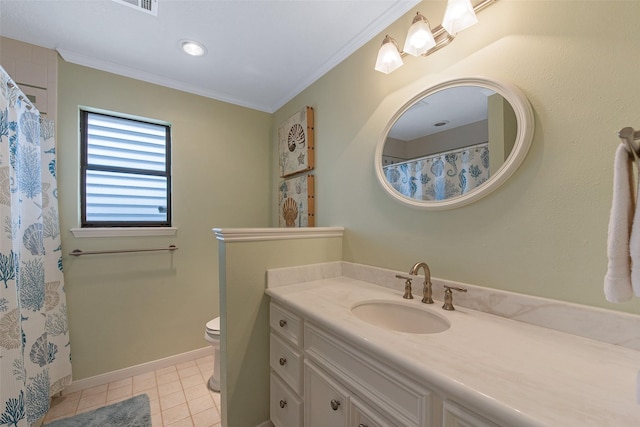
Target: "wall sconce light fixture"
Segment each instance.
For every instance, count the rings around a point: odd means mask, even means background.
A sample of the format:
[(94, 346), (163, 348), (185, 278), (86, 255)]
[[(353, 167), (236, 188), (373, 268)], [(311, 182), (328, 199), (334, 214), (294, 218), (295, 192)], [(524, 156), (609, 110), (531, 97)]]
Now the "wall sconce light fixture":
[(395, 39), (386, 34), (379, 51), (374, 69), (387, 75), (403, 65), (402, 57), (408, 54), (415, 56), (427, 56), (447, 45), (454, 39), (456, 34), (478, 22), (476, 13), (498, 0), (483, 0), (474, 7), (470, 0), (448, 0), (442, 23), (432, 31), (426, 17), (419, 12), (415, 16), (408, 31), (404, 47), (401, 52)]

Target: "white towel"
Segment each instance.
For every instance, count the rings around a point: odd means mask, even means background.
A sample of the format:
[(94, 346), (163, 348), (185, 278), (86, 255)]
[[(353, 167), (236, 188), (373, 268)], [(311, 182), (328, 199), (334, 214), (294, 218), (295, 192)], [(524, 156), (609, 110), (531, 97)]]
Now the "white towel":
[[(636, 296), (640, 296), (640, 207), (636, 206), (632, 224), (632, 231), (631, 229), (629, 248), (630, 246), (631, 268), (631, 278), (632, 288)], [(637, 194), (636, 200), (640, 200), (640, 159), (637, 159), (638, 175), (638, 182), (636, 186)]]
[[(604, 279), (604, 291), (606, 299), (611, 302), (623, 302), (629, 300), (633, 295), (631, 277), (630, 236), (635, 205), (633, 186), (633, 176), (632, 157), (624, 145), (620, 143), (615, 154), (613, 196), (608, 232), (608, 270)], [(640, 234), (640, 225), (636, 231)], [(640, 269), (640, 263), (636, 266)]]

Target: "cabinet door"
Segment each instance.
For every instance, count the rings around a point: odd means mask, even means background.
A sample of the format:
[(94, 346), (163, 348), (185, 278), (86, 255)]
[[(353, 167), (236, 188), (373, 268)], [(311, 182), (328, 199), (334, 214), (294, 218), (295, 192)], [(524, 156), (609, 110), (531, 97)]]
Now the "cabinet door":
[(348, 413), (350, 404), (348, 392), (334, 381), (325, 373), (310, 363), (309, 361), (305, 360), (304, 375), (304, 403), (305, 409), (304, 413), (305, 427), (348, 427)]
[(443, 405), (443, 427), (500, 427), (497, 425), (470, 410), (450, 401), (445, 401)]
[(356, 398), (351, 395), (351, 418), (350, 427), (396, 427), (395, 425), (387, 420), (376, 411)]

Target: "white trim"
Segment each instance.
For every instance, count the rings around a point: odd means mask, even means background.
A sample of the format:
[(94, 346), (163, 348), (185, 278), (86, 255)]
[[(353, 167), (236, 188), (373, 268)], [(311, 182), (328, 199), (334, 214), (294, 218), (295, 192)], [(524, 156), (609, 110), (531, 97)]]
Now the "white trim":
[(284, 105), (305, 89), (387, 28), (390, 22), (394, 22), (405, 14), (420, 2), (420, 0), (400, 0), (395, 2), (384, 13), (380, 14), (379, 18), (358, 34), (348, 43), (337, 51), (327, 62), (317, 67), (315, 73), (309, 74), (302, 82), (286, 93), (281, 98), (258, 103), (230, 96), (220, 92), (166, 77), (134, 68), (88, 56), (80, 53), (58, 48), (56, 50), (65, 61), (71, 63), (108, 72), (197, 95), (268, 113), (274, 113)]
[(213, 228), (217, 240), (228, 242), (249, 241), (282, 240), (309, 238), (342, 237), (344, 233), (344, 227), (302, 227), (298, 228)]
[(213, 351), (212, 347), (208, 346), (199, 349), (184, 353), (129, 367), (72, 382), (69, 386), (64, 389), (62, 393), (64, 395), (72, 393), (89, 388), (120, 380), (177, 364), (186, 362), (198, 359), (212, 355)]
[(266, 421), (255, 427), (274, 427), (274, 424), (270, 421)]
[(167, 121), (146, 117), (118, 112), (119, 111), (110, 110), (83, 105), (79, 106), (79, 111), (86, 111), (86, 112), (113, 116), (117, 118), (131, 119), (132, 120), (146, 122), (157, 125), (171, 127), (171, 123)]
[(269, 113), (276, 111), (268, 106), (250, 103), (219, 93), (215, 91), (207, 90), (201, 87), (169, 78), (111, 62), (102, 60), (64, 49), (57, 48), (57, 51), (63, 59), (67, 62), (111, 73), (181, 91), (194, 94), (232, 104)]
[[(268, 112), (275, 112), (312, 84), (338, 65), (367, 43), (382, 33), (392, 23), (399, 19), (422, 1), (420, 0), (402, 0), (396, 2), (367, 27), (353, 38), (350, 42), (341, 47), (328, 61), (316, 68), (315, 72), (310, 74), (298, 85), (292, 89), (272, 106)], [(382, 42), (382, 36), (379, 41)]]
[(112, 227), (108, 228), (71, 228), (70, 230), (74, 237), (82, 238), (91, 237), (129, 237), (152, 236), (174, 236), (177, 232), (177, 227)]

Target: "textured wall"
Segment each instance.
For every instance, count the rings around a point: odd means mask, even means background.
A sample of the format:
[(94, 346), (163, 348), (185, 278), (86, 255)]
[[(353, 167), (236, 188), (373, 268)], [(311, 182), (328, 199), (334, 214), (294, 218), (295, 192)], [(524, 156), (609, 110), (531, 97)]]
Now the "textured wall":
[(224, 427), (254, 427), (269, 419), (269, 297), (265, 295), (267, 269), (337, 261), (342, 260), (342, 239), (338, 237), (320, 237), (314, 238), (270, 241), (220, 242), (221, 262), (221, 326), (224, 331), (221, 337), (221, 387), (222, 423)]
[[(640, 312), (638, 301), (616, 305), (606, 303), (602, 289), (606, 266), (606, 235), (611, 199), (613, 155), (618, 144), (617, 131), (626, 126), (640, 127), (640, 78), (634, 54), (640, 42), (636, 19), (640, 14), (640, 2), (616, 1), (541, 1), (501, 0), (479, 14), (479, 24), (459, 34), (452, 44), (427, 58), (405, 57), (405, 66), (388, 76), (373, 71), (377, 50), (385, 33), (395, 36), (402, 45), (411, 18), (418, 9), (436, 24), (441, 19), (444, 2), (425, 1), (274, 114), (274, 128), (303, 105), (313, 106), (316, 114), (316, 224), (346, 227), (343, 257), (348, 261), (407, 271), (415, 261), (428, 261), (434, 276), (533, 295), (632, 312)], [(421, 211), (401, 205), (385, 194), (375, 177), (373, 153), (384, 127), (397, 109), (417, 93), (444, 79), (477, 75), (510, 81), (524, 92), (533, 106), (536, 123), (533, 145), (521, 168), (500, 189), (474, 204), (448, 211)], [(277, 138), (273, 132), (273, 164), (277, 165)], [(278, 177), (273, 173), (273, 188), (277, 188)]]
[[(207, 346), (203, 338), (205, 322), (219, 314), (217, 244), (211, 229), (216, 226), (244, 227), (268, 225), (270, 165), (264, 160), (269, 154), (270, 115), (252, 110), (66, 63), (59, 60), (58, 155), (61, 233), (65, 253), (77, 248), (85, 250), (179, 246), (174, 255), (164, 252), (143, 254), (103, 255), (64, 258), (73, 359), (73, 375), (76, 380), (200, 348)], [(173, 221), (178, 230), (175, 237), (135, 237), (74, 238), (68, 229), (79, 226), (79, 105), (167, 121), (172, 123)]]

